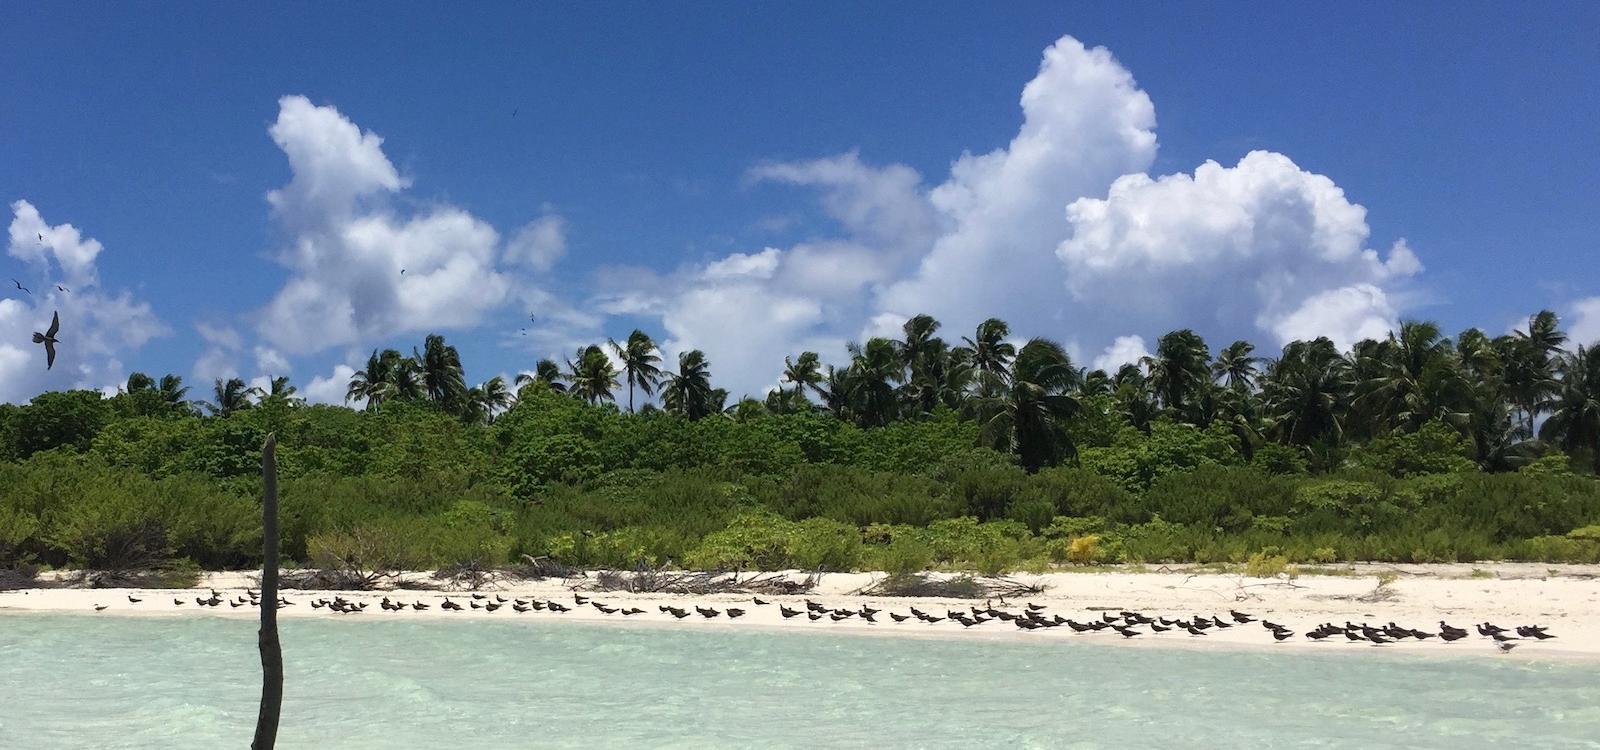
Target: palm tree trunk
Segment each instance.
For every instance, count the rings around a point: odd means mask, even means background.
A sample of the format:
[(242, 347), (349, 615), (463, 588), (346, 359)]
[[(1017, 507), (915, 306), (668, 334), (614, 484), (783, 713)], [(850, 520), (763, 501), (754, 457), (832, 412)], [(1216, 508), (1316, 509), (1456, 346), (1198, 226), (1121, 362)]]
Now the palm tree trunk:
[(252, 750), (270, 750), (274, 748), (282, 705), (283, 662), (276, 618), (278, 599), (279, 540), (277, 475), (275, 455), (275, 434), (268, 434), (262, 449), (263, 506), (263, 572), (261, 582), (261, 624), (258, 636), (258, 644), (263, 671), (262, 693)]

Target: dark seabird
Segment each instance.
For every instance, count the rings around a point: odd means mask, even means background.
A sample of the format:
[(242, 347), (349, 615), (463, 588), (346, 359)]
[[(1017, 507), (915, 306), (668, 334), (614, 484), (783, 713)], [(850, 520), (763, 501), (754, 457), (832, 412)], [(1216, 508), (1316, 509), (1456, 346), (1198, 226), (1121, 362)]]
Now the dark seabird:
[(1312, 640), (1317, 641), (1327, 638), (1330, 634), (1324, 631), (1318, 630), (1317, 631), (1307, 632), (1304, 637)]
[(780, 613), (784, 619), (788, 619), (802, 613), (801, 611), (788, 608), (780, 605)]
[(1125, 638), (1131, 638), (1140, 635), (1141, 633), (1125, 626), (1114, 627), (1114, 629)]
[(759, 597), (751, 597), (754, 604), (762, 606), (769, 605), (771, 602), (761, 600)]
[(516, 612), (523, 613), (530, 611), (530, 608), (526, 606), (513, 603), (513, 608)]
[(183, 605), (183, 601), (175, 598), (173, 601), (174, 601), (174, 606), (181, 606)]
[(1535, 638), (1539, 640), (1544, 640), (1557, 637), (1547, 633), (1545, 628), (1540, 626), (1517, 626), (1514, 631), (1520, 636)]
[(42, 343), (47, 356), (47, 370), (52, 368), (56, 355), (55, 344), (60, 343), (55, 337), (60, 327), (58, 312), (53, 312), (52, 323), (45, 333), (33, 332), (33, 343)]
[(1446, 631), (1440, 633), (1438, 637), (1445, 642), (1453, 642), (1468, 637), (1468, 633), (1464, 632)]
[(813, 611), (807, 614), (809, 620), (814, 621), (821, 619), (823, 615), (818, 612)]
[(575, 603), (580, 605), (585, 604), (590, 600), (587, 598), (579, 595), (575, 593), (573, 596)]
[(59, 284), (55, 286), (58, 290), (64, 293), (70, 293), (70, 290)]
[(11, 278), (16, 288), (28, 294), (32, 294), (30, 290), (22, 285), (15, 278)]
[(1164, 626), (1157, 624), (1150, 624), (1152, 632), (1165, 632), (1171, 629), (1171, 626)]
[(1045, 609), (1045, 605), (1042, 605), (1033, 603), (1029, 603), (1025, 606), (1028, 610), (1037, 611), (1041, 611)]
[(1271, 632), (1274, 639), (1280, 642), (1288, 638), (1292, 637), (1293, 633), (1287, 630), (1273, 630)]
[(489, 603), (484, 606), (485, 611), (491, 613), (496, 611), (504, 605), (497, 603)]
[(895, 622), (903, 622), (911, 618), (907, 615), (902, 615), (895, 613), (890, 612), (889, 617)]
[(739, 617), (746, 613), (744, 609), (730, 608), (726, 610), (729, 619), (733, 619)]
[(428, 609), (429, 605), (419, 601), (415, 602), (411, 605), (413, 610), (419, 611)]
[(1496, 644), (1502, 653), (1508, 653), (1519, 644), (1509, 641), (1501, 641)]
[(139, 603), (143, 600), (133, 597), (132, 595), (128, 595), (128, 601), (131, 603)]
[(935, 616), (927, 616), (922, 619), (926, 622), (930, 624), (941, 622), (946, 618), (937, 617)]
[(482, 605), (477, 601), (473, 601), (469, 603), (469, 604), (472, 609), (481, 609)]
[(829, 616), (831, 620), (835, 622), (839, 622), (849, 618), (846, 616), (842, 616), (838, 614), (833, 614)]
[(1031, 620), (1020, 618), (1015, 618), (1014, 623), (1019, 629), (1030, 630), (1035, 630), (1042, 626)]
[[(613, 614), (619, 611), (617, 608), (603, 606), (597, 604), (596, 609), (604, 614)], [(512, 606), (515, 608), (516, 604)]]
[(645, 611), (641, 609), (637, 608), (630, 608), (622, 610), (622, 614), (625, 616), (630, 616), (639, 614), (643, 614)]
[(471, 598), (477, 600), (482, 600), (487, 598), (487, 595), (476, 593), (471, 594)]
[(1213, 616), (1212, 619), (1212, 624), (1218, 628), (1223, 629), (1231, 628), (1233, 625)]
[(860, 607), (860, 612), (863, 616), (874, 615), (881, 611), (880, 609), (876, 609), (870, 608), (864, 604)]
[(684, 610), (674, 610), (670, 613), (677, 619), (682, 619), (689, 616), (690, 613)]
[(695, 611), (705, 618), (710, 619), (715, 617), (721, 614), (721, 612), (713, 608), (704, 608), (696, 606)]
[(100, 605), (98, 604), (93, 607), (98, 612), (107, 609), (107, 605)]
[(1242, 624), (1246, 624), (1255, 620), (1250, 615), (1229, 609), (1229, 613), (1235, 623)]

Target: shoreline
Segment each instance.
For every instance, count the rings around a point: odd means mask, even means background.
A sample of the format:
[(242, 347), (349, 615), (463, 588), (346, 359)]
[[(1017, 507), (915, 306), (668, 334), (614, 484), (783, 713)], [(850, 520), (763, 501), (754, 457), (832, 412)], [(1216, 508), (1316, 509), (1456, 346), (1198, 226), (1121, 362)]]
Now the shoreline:
[[(760, 596), (767, 606), (754, 605), (751, 594), (682, 594), (591, 591), (595, 576), (496, 583), (477, 592), (407, 589), (363, 591), (293, 590), (282, 592), (294, 605), (279, 609), (281, 621), (312, 617), (364, 620), (463, 620), (512, 619), (530, 622), (572, 621), (581, 623), (770, 632), (828, 632), (851, 635), (1002, 641), (1084, 642), (1119, 647), (1247, 650), (1268, 653), (1364, 652), (1448, 656), (1484, 656), (1516, 660), (1600, 662), (1600, 566), (1557, 566), (1484, 562), (1475, 565), (1354, 566), (1368, 575), (1303, 576), (1290, 582), (1193, 571), (1133, 572), (1116, 570), (1014, 575), (1015, 580), (1043, 585), (1044, 593), (992, 601), (997, 610), (1021, 614), (1028, 603), (1042, 607), (1042, 615), (1084, 622), (1124, 609), (1173, 620), (1214, 615), (1229, 623), (1232, 609), (1291, 628), (1295, 635), (1279, 643), (1257, 622), (1207, 630), (1203, 637), (1136, 626), (1141, 635), (1127, 639), (1110, 630), (1077, 634), (1066, 626), (1024, 631), (1008, 621), (994, 620), (968, 628), (947, 619), (932, 625), (913, 618), (897, 623), (888, 614), (908, 615), (911, 607), (941, 618), (952, 610), (985, 609), (984, 600), (871, 596), (858, 593), (884, 574), (824, 573), (810, 593)], [(250, 572), (205, 573), (192, 589), (36, 588), (0, 592), (0, 616), (9, 613), (65, 613), (104, 617), (200, 615), (256, 619), (257, 610), (248, 605), (197, 606), (194, 600), (214, 589), (226, 600), (239, 601), (255, 581)], [(1440, 619), (1472, 632), (1459, 642), (1403, 640), (1381, 646), (1334, 637), (1317, 643), (1303, 634), (1323, 622), (1387, 624), (1437, 633)], [(1509, 629), (1524, 625), (1546, 626), (1554, 640), (1516, 639), (1516, 650), (1503, 654), (1473, 626), (1487, 620)], [(837, 609), (879, 608), (875, 624), (854, 616), (841, 620), (780, 617), (779, 605), (803, 610), (806, 600)], [(343, 614), (309, 606), (313, 601), (336, 598), (370, 604), (363, 613)], [(572, 609), (567, 613), (512, 611), (513, 601), (554, 601)], [(645, 610), (637, 615), (606, 614), (574, 597)], [(427, 605), (426, 610), (383, 611), (377, 604), (384, 599)], [(1379, 588), (1373, 573), (1391, 569), (1405, 574)], [(469, 608), (471, 603), (494, 602), (497, 596), (507, 601), (497, 612)], [(680, 620), (658, 610), (662, 605), (689, 609), (689, 616)], [(710, 607), (723, 613), (709, 620), (695, 613), (693, 607)], [(445, 599), (462, 605), (461, 611), (440, 610)], [(731, 622), (725, 612), (730, 605), (745, 612)]]

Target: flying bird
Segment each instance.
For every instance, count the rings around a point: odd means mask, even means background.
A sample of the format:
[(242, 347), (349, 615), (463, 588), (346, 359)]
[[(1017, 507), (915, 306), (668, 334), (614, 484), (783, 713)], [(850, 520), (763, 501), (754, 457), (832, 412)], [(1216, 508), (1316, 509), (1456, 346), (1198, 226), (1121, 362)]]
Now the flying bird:
[(38, 239), (41, 244), (44, 242), (44, 238), (42, 234), (43, 233), (38, 233)]
[(47, 356), (47, 370), (52, 368), (56, 356), (55, 345), (58, 341), (55, 337), (60, 328), (58, 312), (53, 312), (52, 323), (45, 333), (33, 332), (33, 343), (43, 343)]
[(14, 278), (11, 278), (16, 288), (27, 293), (31, 295), (31, 290), (21, 285), (19, 281)]
[(69, 293), (70, 290), (61, 285), (55, 285), (59, 292), (60, 291), (64, 293)]

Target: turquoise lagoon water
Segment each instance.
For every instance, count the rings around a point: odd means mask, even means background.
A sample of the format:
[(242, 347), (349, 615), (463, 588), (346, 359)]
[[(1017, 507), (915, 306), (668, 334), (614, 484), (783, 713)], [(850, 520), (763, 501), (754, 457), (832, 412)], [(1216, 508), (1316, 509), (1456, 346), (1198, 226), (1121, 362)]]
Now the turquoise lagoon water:
[[(1115, 647), (1088, 642), (943, 640), (710, 628), (626, 627), (569, 623), (316, 620), (289, 619), (282, 627), (288, 676), (279, 748), (1126, 748), (1131, 747), (1600, 748), (1600, 668), (1588, 664), (1540, 663), (1514, 658), (1441, 658), (1346, 650), (1315, 654)], [(259, 687), (254, 621), (226, 618), (0, 614), (0, 748), (243, 748), (249, 745)]]

